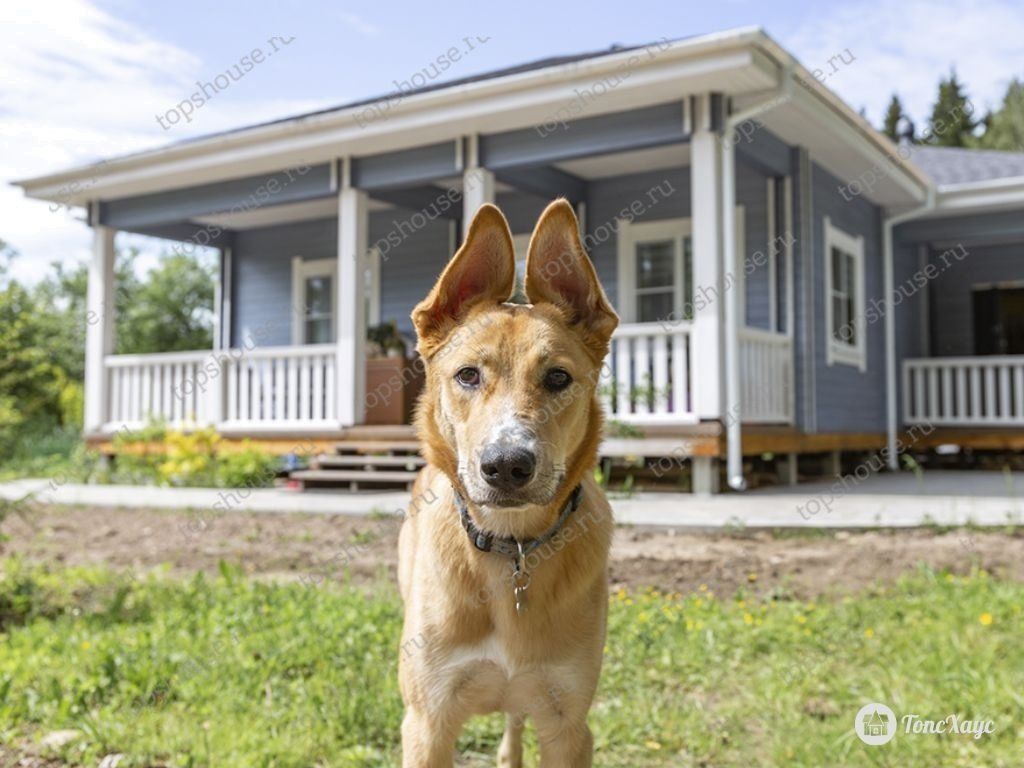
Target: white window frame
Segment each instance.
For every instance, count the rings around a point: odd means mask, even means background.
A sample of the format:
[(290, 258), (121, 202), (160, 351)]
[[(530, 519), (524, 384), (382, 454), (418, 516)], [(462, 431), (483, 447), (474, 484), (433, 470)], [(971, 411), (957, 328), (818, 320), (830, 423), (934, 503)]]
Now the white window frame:
[(681, 313), (686, 290), (685, 284), (683, 238), (692, 237), (692, 223), (690, 218), (676, 218), (649, 222), (637, 222), (624, 219), (618, 221), (617, 255), (618, 267), (618, 309), (624, 323), (637, 323), (636, 248), (640, 243), (672, 240), (674, 244), (675, 267), (676, 277), (674, 286), (673, 311)]
[(337, 324), (338, 298), (337, 271), (337, 259), (322, 259), (306, 260), (301, 256), (293, 256), (292, 261), (292, 345), (299, 346), (307, 344), (305, 337), (305, 322), (306, 318), (304, 293), (306, 280), (312, 277), (332, 277), (331, 284), (332, 321), (335, 328)]
[[(854, 236), (834, 225), (826, 215), (823, 221), (824, 240), (825, 312), (827, 341), (826, 360), (828, 365), (843, 364), (856, 367), (863, 372), (867, 370), (865, 273), (864, 236)], [(855, 332), (855, 343), (851, 344), (836, 340), (833, 325), (834, 319), (832, 295), (833, 288), (832, 251), (834, 247), (854, 258), (855, 293), (853, 304), (853, 324)]]

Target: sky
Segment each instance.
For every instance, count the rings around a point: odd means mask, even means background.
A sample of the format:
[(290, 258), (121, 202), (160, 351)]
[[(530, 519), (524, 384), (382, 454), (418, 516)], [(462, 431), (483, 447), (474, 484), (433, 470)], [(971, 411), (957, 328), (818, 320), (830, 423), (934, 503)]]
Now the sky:
[[(486, 39), (444, 73), (452, 79), (548, 56), (759, 25), (812, 70), (841, 53), (854, 60), (830, 78), (827, 85), (877, 125), (892, 93), (896, 91), (919, 127), (925, 122), (940, 77), (955, 67), (979, 110), (997, 106), (1012, 75), (1024, 75), (1024, 4), (1019, 0), (977, 0), (819, 3), (667, 0), (632, 0), (626, 4), (539, 0), (492, 3), (470, 2), (423, 3), (298, 1), (280, 2), (109, 0), (2, 0), (0, 24), (6, 35), (0, 50), (0, 237), (20, 253), (12, 268), (13, 277), (33, 283), (48, 273), (54, 260), (68, 265), (88, 259), (91, 237), (81, 212), (27, 199), (8, 182), (191, 137), (388, 92), (465, 37)], [(196, 81), (209, 81), (257, 47), (268, 50), (273, 36), (289, 42), (188, 117), (174, 125), (156, 119), (194, 92)], [(138, 239), (147, 254), (139, 268), (151, 266), (159, 247)]]

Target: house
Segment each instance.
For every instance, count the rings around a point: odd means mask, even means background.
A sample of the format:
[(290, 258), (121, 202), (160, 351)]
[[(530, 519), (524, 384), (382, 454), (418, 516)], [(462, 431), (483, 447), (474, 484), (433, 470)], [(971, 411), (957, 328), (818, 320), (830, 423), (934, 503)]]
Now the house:
[(863, 721), (863, 731), (865, 736), (887, 736), (890, 722), (888, 715), (877, 710), (873, 710), (870, 714), (865, 715)]
[[(747, 29), (542, 61), (209, 136), (19, 182), (29, 197), (86, 207), (95, 242), (89, 278), (85, 429), (92, 440), (151, 419), (214, 425), (223, 435), (289, 442), (365, 434), (368, 409), (403, 390), (405, 374), (367, 384), (366, 327), (388, 320), (410, 334), (409, 311), (433, 284), (479, 204), (496, 200), (510, 221), (521, 258), (536, 216), (553, 197), (564, 196), (577, 207), (589, 253), (621, 318), (601, 388), (612, 425), (604, 452), (677, 458), (692, 464), (695, 489), (715, 491), (723, 462), (730, 487), (744, 487), (744, 456), (788, 455), (791, 475), (799, 452), (876, 451), (895, 469), (900, 447), (954, 443), (981, 448), (1024, 448), (1024, 155), (893, 145), (826, 86), (853, 62), (841, 54), (807, 68), (760, 29)], [(220, 249), (214, 349), (151, 355), (112, 355), (114, 241), (120, 231)], [(411, 440), (407, 427), (390, 434)]]

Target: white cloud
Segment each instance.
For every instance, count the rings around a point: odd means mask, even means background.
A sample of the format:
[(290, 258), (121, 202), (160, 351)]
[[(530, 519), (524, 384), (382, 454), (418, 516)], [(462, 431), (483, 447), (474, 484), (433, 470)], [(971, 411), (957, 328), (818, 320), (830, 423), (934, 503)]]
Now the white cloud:
[[(197, 79), (210, 79), (236, 62), (238, 58), (206, 63), (188, 51), (162, 41), (102, 11), (87, 0), (5, 0), (0, 5), (0, 26), (6, 34), (0, 53), (0, 147), (0, 235), (22, 254), (12, 268), (15, 278), (33, 281), (47, 273), (51, 261), (70, 262), (88, 258), (91, 240), (88, 228), (79, 221), (82, 212), (52, 211), (50, 203), (28, 200), (8, 182), (81, 164), (306, 109), (311, 103), (271, 99), (246, 101), (225, 90), (196, 113), (191, 124), (182, 123), (167, 131), (160, 128), (155, 117), (189, 96)], [(259, 67), (246, 76), (258, 77)], [(273, 66), (272, 59), (260, 66)], [(239, 49), (239, 57), (250, 49)]]
[(937, 92), (938, 78), (947, 75), (954, 64), (979, 115), (999, 104), (1010, 77), (1024, 74), (1020, 43), (1024, 38), (1024, 6), (1017, 0), (955, 0), (939, 4), (925, 0), (910, 0), (900, 3), (851, 3), (835, 6), (821, 5), (791, 34), (780, 39), (810, 71), (819, 68), (832, 72), (827, 60), (847, 50), (856, 58), (846, 67), (836, 60), (837, 71), (824, 82), (857, 110), (864, 106), (872, 123), (878, 124), (894, 91), (921, 130), (926, 123)]

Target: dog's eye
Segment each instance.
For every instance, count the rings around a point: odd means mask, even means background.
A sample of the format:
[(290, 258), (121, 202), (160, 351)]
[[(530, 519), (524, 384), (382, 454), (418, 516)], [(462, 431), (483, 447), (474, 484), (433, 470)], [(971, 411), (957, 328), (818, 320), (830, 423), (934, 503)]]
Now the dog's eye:
[(556, 392), (566, 389), (572, 382), (572, 377), (568, 372), (560, 368), (556, 368), (547, 372), (544, 379), (544, 385), (549, 391)]
[(457, 382), (464, 387), (469, 388), (475, 388), (480, 385), (481, 377), (479, 369), (472, 367), (463, 367), (457, 371), (455, 377)]

